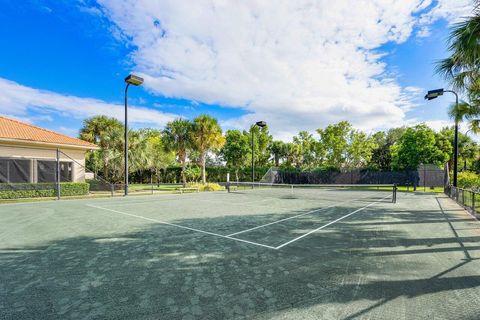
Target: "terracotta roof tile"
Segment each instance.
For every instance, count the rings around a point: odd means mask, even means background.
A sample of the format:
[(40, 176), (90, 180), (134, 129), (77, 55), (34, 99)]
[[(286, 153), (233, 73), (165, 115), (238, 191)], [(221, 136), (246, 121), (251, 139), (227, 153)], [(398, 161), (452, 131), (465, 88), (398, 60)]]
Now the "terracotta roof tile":
[(82, 140), (61, 134), (16, 120), (0, 116), (0, 139), (7, 139), (34, 142), (52, 143), (52, 144), (76, 146), (87, 148), (95, 149), (99, 148), (96, 145)]

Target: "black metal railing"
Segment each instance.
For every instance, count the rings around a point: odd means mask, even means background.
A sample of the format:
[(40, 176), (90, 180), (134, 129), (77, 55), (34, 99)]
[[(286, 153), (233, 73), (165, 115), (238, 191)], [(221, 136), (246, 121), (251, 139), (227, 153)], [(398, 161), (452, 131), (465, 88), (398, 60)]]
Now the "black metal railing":
[(449, 185), (445, 187), (445, 194), (469, 211), (473, 215), (478, 217), (480, 212), (479, 208), (480, 196), (480, 191), (473, 190), (460, 188)]

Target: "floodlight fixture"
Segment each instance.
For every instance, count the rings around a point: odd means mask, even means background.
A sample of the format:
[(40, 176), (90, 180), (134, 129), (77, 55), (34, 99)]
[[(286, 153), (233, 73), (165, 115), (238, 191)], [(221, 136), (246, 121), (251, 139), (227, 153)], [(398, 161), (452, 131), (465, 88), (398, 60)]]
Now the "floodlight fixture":
[(266, 126), (268, 124), (264, 121), (259, 121), (255, 123), (256, 126), (261, 127), (262, 127), (262, 128)]
[(425, 96), (424, 98), (427, 100), (431, 100), (435, 99), (440, 96), (444, 94), (445, 91), (442, 87), (441, 89), (429, 90)]
[(125, 78), (125, 82), (130, 85), (130, 84), (133, 85), (138, 86), (144, 83), (144, 79), (138, 76), (131, 74)]

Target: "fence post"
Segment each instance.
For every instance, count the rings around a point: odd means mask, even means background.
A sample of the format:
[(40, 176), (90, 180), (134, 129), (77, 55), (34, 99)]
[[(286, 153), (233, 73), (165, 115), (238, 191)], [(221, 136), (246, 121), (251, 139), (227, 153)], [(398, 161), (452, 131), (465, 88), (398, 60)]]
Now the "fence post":
[(154, 193), (153, 178), (152, 172), (150, 175), (151, 192), (153, 195)]
[(56, 152), (56, 182), (57, 200), (60, 200), (61, 196), (61, 192), (60, 181), (61, 181), (60, 174), (60, 151), (57, 147)]
[(472, 191), (472, 213), (476, 216), (475, 200), (475, 197), (476, 193)]
[(426, 167), (427, 166), (423, 165), (423, 182), (424, 192), (426, 192)]

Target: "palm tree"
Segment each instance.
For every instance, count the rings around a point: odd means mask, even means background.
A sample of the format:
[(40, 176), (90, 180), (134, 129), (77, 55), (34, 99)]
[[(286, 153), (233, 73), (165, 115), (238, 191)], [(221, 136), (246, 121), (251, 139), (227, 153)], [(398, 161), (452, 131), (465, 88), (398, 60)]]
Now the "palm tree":
[(171, 151), (166, 152), (165, 150), (164, 139), (160, 130), (152, 129), (144, 129), (140, 130), (143, 135), (146, 140), (146, 146), (147, 160), (145, 166), (141, 169), (150, 171), (150, 179), (153, 183), (153, 173), (156, 177), (156, 181), (158, 185), (160, 182), (159, 175), (161, 169), (165, 170), (169, 166), (175, 164), (175, 153)]
[(192, 134), (192, 124), (189, 120), (183, 119), (177, 119), (168, 123), (163, 131), (165, 143), (165, 148), (167, 152), (171, 151), (175, 152), (180, 163), (182, 168), (181, 173), (184, 186), (186, 182), (185, 170), (188, 153), (192, 146), (192, 140), (191, 142)]
[(202, 181), (205, 185), (206, 181), (206, 156), (208, 151), (215, 150), (220, 148), (224, 145), (225, 141), (221, 128), (216, 119), (207, 115), (200, 115), (193, 120), (192, 141), (194, 147), (199, 153), (200, 162), (202, 166)]
[(274, 141), (270, 144), (269, 149), (270, 152), (273, 156), (275, 165), (277, 168), (280, 164), (280, 160), (287, 156), (287, 151), (286, 144), (282, 141), (277, 140), (275, 141)]
[(448, 42), (448, 48), (451, 53), (450, 57), (439, 61), (436, 66), (437, 72), (449, 80), (453, 87), (470, 95), (477, 96), (480, 94), (480, 9), (480, 1), (476, 0), (472, 16), (455, 25), (452, 30)]
[(129, 169), (129, 173), (139, 171), (148, 168), (150, 159), (150, 154), (148, 148), (148, 140), (144, 132), (140, 131), (129, 130), (128, 135), (129, 144), (129, 148), (128, 152), (130, 161)]
[(123, 175), (123, 163), (124, 159), (123, 155), (124, 141), (124, 131), (122, 127), (112, 127), (105, 131), (103, 137), (103, 146), (100, 150), (101, 156), (104, 161), (104, 179), (109, 179), (109, 174), (114, 182), (121, 182)]
[(453, 104), (449, 107), (448, 113), (450, 118), (454, 120), (456, 121), (454, 122), (460, 123), (464, 121), (465, 120), (476, 120), (473, 118), (476, 118), (480, 113), (480, 108), (478, 104), (471, 104), (464, 101), (461, 101), (457, 104), (459, 105)]
[[(123, 124), (116, 119), (105, 116), (95, 116), (84, 120), (83, 125), (80, 131), (80, 139), (96, 144), (100, 147), (100, 150), (96, 151), (92, 157), (101, 159), (103, 174), (103, 178), (108, 179), (109, 168), (108, 149), (113, 147), (112, 140), (108, 136), (114, 130), (123, 128)], [(95, 172), (98, 170), (95, 166)]]

